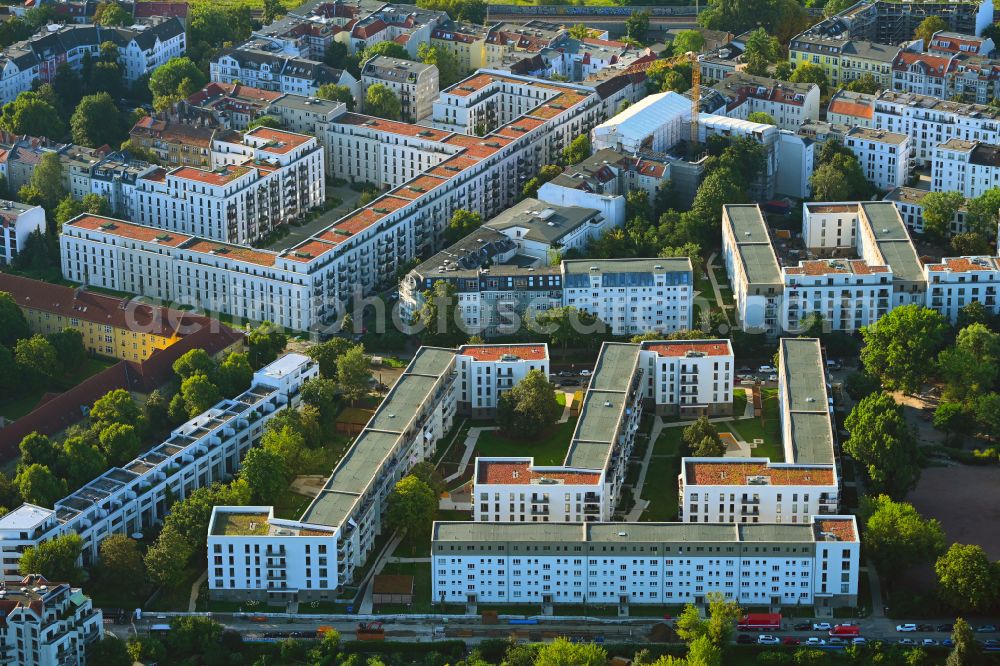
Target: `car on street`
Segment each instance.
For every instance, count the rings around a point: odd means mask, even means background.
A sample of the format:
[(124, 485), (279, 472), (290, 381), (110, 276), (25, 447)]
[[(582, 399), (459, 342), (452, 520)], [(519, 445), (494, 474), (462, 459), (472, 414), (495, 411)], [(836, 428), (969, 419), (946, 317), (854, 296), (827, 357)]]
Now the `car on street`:
[(845, 645), (848, 643), (845, 639), (838, 637), (833, 637), (828, 640), (829, 645)]
[(567, 371), (565, 369), (564, 371), (560, 371), (557, 376), (560, 377), (574, 377), (575, 373), (571, 371)]
[(917, 625), (912, 623), (907, 623), (905, 624), (901, 624), (896, 626), (896, 632), (917, 632)]
[(983, 641), (983, 647), (990, 649), (995, 649), (1000, 648), (1000, 641), (993, 639), (990, 639)]
[(775, 372), (775, 368), (769, 365), (762, 365), (758, 367), (757, 372), (762, 374), (766, 374)]
[(951, 633), (954, 629), (954, 625), (950, 623), (942, 624), (936, 626), (935, 630), (939, 632), (944, 632)]
[(738, 634), (736, 642), (739, 644), (754, 644), (754, 639), (751, 635), (747, 634)]
[(767, 380), (773, 382), (777, 382), (778, 380), (778, 375), (776, 374), (770, 374)]
[(863, 637), (856, 637), (852, 639), (852, 644), (857, 645), (866, 645), (867, 643), (867, 639)]
[(789, 636), (787, 636), (782, 639), (782, 644), (787, 645), (791, 645), (795, 646), (800, 645), (801, 641), (797, 638)]
[(938, 641), (932, 638), (925, 638), (921, 641), (921, 645), (925, 647), (931, 647), (939, 645)]
[(582, 377), (588, 377), (592, 374), (590, 370), (584, 369), (579, 371), (579, 375)]
[(983, 625), (976, 628), (976, 631), (980, 633), (986, 633), (997, 632), (998, 630), (997, 625), (988, 624), (987, 625)]
[(770, 635), (759, 635), (757, 641), (758, 645), (776, 645), (780, 644), (780, 640), (776, 636)]
[(829, 631), (831, 628), (831, 624), (826, 622), (812, 623), (812, 631)]
[(909, 638), (903, 638), (896, 641), (900, 645), (909, 646), (913, 646), (917, 645), (916, 640)]
[(751, 368), (747, 366), (743, 366), (738, 369), (737, 368), (737, 373), (742, 374), (749, 374), (753, 372)]
[(941, 646), (945, 647), (950, 648), (954, 645), (953, 641), (949, 638), (948, 638), (941, 640)]
[(811, 637), (807, 639), (806, 644), (808, 646), (821, 646), (826, 645), (826, 640), (821, 638), (815, 637)]
[(798, 623), (793, 626), (794, 631), (807, 631), (811, 629), (811, 623), (807, 622), (801, 622), (803, 623)]

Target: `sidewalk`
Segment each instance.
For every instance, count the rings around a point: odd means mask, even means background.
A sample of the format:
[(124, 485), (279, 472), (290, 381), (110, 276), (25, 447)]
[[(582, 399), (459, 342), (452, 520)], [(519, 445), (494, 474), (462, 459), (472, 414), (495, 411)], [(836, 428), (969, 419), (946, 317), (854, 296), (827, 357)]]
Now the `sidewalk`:
[(498, 426), (491, 426), (487, 427), (474, 427), (470, 429), (463, 444), (466, 447), (458, 467), (458, 471), (443, 480), (447, 483), (459, 478), (464, 474), (475, 448), (475, 446), (481, 432), (488, 431), (498, 430)]
[(654, 416), (654, 423), (649, 436), (649, 440), (641, 466), (639, 477), (633, 490), (634, 505), (624, 520), (631, 522), (639, 522), (642, 513), (648, 508), (649, 501), (641, 498), (642, 493), (648, 468), (656, 441), (661, 433), (665, 424), (659, 416)]

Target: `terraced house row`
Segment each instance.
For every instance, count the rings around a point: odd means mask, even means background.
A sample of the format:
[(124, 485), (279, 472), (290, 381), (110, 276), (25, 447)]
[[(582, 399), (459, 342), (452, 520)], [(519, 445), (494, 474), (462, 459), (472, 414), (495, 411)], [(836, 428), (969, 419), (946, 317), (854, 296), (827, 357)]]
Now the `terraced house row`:
[[(357, 292), (366, 294), (390, 282), (405, 262), (440, 247), (448, 220), (457, 209), (466, 209), (491, 218), (518, 199), (523, 184), (575, 137), (586, 133), (609, 112), (594, 88), (485, 71), (455, 85), (449, 92), (450, 108), (468, 111), (495, 99), (497, 129), (482, 137), (350, 115), (332, 131), (337, 141), (328, 147), (336, 160), (368, 162), (380, 151), (392, 151), (384, 160), (409, 167), (415, 150), (406, 141), (427, 139), (432, 143), (422, 164), (400, 176), (404, 180), (377, 199), (288, 250), (277, 252), (255, 250), (191, 231), (159, 229), (149, 225), (85, 216), (64, 225), (61, 237), (64, 276), (75, 281), (210, 308), (235, 317), (268, 320), (296, 330), (311, 330), (334, 321), (338, 304)], [(221, 188), (235, 188), (239, 176), (229, 174)], [(237, 216), (236, 232), (225, 237), (238, 239), (243, 223)], [(220, 206), (228, 195), (225, 191), (213, 200)], [(209, 187), (195, 183), (196, 194)], [(226, 210), (226, 224), (234, 217)], [(200, 214), (190, 218), (200, 224)]]

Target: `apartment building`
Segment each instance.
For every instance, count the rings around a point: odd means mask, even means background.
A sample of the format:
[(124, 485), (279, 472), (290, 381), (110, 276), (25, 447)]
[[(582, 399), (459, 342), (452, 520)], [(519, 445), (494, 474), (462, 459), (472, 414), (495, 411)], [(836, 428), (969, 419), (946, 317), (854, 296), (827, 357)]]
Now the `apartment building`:
[(519, 23), (500, 22), (489, 28), (485, 41), (485, 49), (486, 67), (497, 67), (509, 56), (516, 53), (533, 54), (549, 48), (553, 48), (569, 35), (566, 26), (535, 19)]
[(211, 167), (211, 145), (216, 133), (215, 128), (189, 125), (174, 121), (147, 116), (137, 121), (130, 131), (130, 140), (141, 148), (155, 154), (160, 164), (166, 167), (191, 166), (206, 168)]
[(909, 181), (910, 167), (910, 140), (907, 135), (883, 130), (875, 130), (862, 127), (852, 127), (842, 139), (844, 145), (854, 153), (867, 180), (881, 191), (888, 191), (905, 185)]
[(148, 23), (127, 27), (108, 27), (85, 24), (48, 25), (26, 40), (16, 42), (5, 48), (0, 60), (0, 103), (12, 102), (20, 92), (31, 90), (36, 82), (51, 83), (60, 65), (65, 63), (78, 72), (82, 69), (86, 55), (97, 56), (103, 43), (112, 42), (117, 48), (119, 61), (122, 65), (123, 77), (129, 85), (174, 57), (179, 57), (186, 52), (186, 36), (183, 22), (175, 18), (159, 18)]
[(292, 56), (266, 49), (266, 45), (251, 43), (236, 48), (224, 49), (210, 64), (210, 81), (226, 84), (239, 83), (262, 90), (308, 96), (315, 96), (320, 86), (327, 84), (344, 85), (354, 91), (356, 96), (360, 94), (359, 82), (348, 72), (330, 67), (317, 60)]
[(413, 4), (399, 4), (391, 3), (380, 6), (350, 25), (350, 39), (349, 44), (353, 53), (357, 53), (363, 49), (384, 41), (394, 41), (403, 45), (411, 57), (416, 58), (418, 48), (420, 44), (428, 43), (433, 30), (450, 19), (445, 11), (424, 9)]
[(710, 591), (746, 606), (835, 606), (856, 605), (859, 581), (859, 533), (854, 516), (815, 516), (809, 524), (581, 523), (529, 523), (435, 522), (432, 535), (433, 598), (452, 603), (557, 604), (641, 605), (704, 604)]
[(317, 364), (303, 354), (287, 354), (253, 374), (252, 386), (235, 398), (222, 400), (210, 409), (173, 430), (167, 439), (122, 467), (114, 467), (65, 498), (55, 501), (53, 510), (25, 503), (0, 518), (0, 553), (3, 576), (8, 580), (18, 580), (18, 564), (23, 549), (71, 532), (77, 533), (83, 540), (83, 564), (89, 565), (97, 562), (100, 543), (111, 534), (131, 534), (160, 523), (173, 501), (184, 499), (194, 490), (235, 474), (246, 451), (262, 437), (266, 422), (281, 410), (297, 404), (297, 396), (303, 382), (318, 375)]
[(874, 111), (876, 95), (854, 92), (844, 89), (839, 89), (831, 95), (827, 111), (827, 121), (832, 124), (854, 127), (874, 128)]
[[(901, 187), (889, 192), (882, 200), (894, 202), (906, 227), (912, 231), (918, 233), (923, 233), (923, 200), (930, 191), (909, 187)], [(965, 221), (967, 210), (964, 203), (956, 213), (948, 228), (951, 234), (963, 233), (966, 229)]]
[(944, 257), (940, 262), (929, 262), (924, 265), (924, 275), (927, 285), (927, 299), (925, 305), (939, 312), (953, 322), (957, 321), (960, 310), (971, 302), (981, 303), (989, 312), (996, 314), (1000, 311), (997, 301), (997, 294), (1000, 287), (1000, 259), (993, 256)]
[(849, 40), (840, 51), (840, 71), (841, 81), (845, 84), (869, 74), (874, 78), (880, 89), (891, 89), (893, 79), (893, 64), (900, 51), (899, 47), (863, 40)]
[(473, 493), (473, 519), (477, 522), (564, 522), (575, 523), (600, 520), (604, 487), (604, 470), (573, 469), (562, 466), (535, 466), (533, 458), (495, 457), (476, 457)]
[(490, 417), (495, 415), (500, 396), (518, 384), (529, 372), (537, 370), (543, 373), (546, 378), (549, 374), (549, 359), (547, 344), (485, 345), (464, 345), (456, 351), (456, 370), (458, 374), (458, 410), (477, 418)]
[(448, 19), (437, 26), (431, 31), (430, 46), (443, 49), (454, 55), (462, 72), (470, 72), (487, 67), (486, 54), (486, 39), (489, 32), (488, 27), (469, 22)]
[(947, 192), (954, 191), (960, 193), (968, 199), (978, 197), (988, 190), (1000, 185), (1000, 146), (979, 141), (970, 141), (954, 138), (937, 146), (932, 163), (932, 187), (934, 191)]
[(944, 99), (948, 86), (948, 79), (954, 68), (954, 57), (906, 51), (901, 51), (893, 62), (892, 89), (896, 91), (930, 96)]
[(91, 600), (80, 588), (75, 588), (64, 582), (51, 582), (38, 574), (32, 574), (10, 583), (0, 583), (3, 596), (0, 600), (0, 615), (4, 621), (0, 625), (0, 648), (11, 663), (27, 666), (61, 666), (86, 663), (86, 654), (88, 646), (104, 637), (103, 617), (100, 609), (95, 609)]
[(749, 332), (760, 332), (776, 335), (780, 325), (779, 318), (783, 292), (783, 279), (767, 226), (759, 207), (755, 205), (724, 205), (722, 217), (722, 246), (724, 262), (733, 292), (737, 312), (742, 330)]
[(676, 92), (652, 94), (598, 125), (590, 132), (594, 150), (609, 149), (617, 150), (626, 154), (633, 154), (642, 149), (664, 153), (681, 141), (690, 138), (691, 101)]
[(932, 162), (937, 146), (953, 138), (1000, 145), (1000, 111), (987, 106), (946, 101), (930, 96), (882, 91), (874, 101), (873, 128), (906, 134), (910, 137), (912, 157), (920, 165)]
[(216, 142), (218, 156), (214, 161), (225, 164), (210, 171), (194, 167), (179, 167), (169, 170), (157, 169), (137, 179), (135, 190), (135, 207), (137, 223), (165, 230), (201, 236), (212, 240), (247, 245), (263, 237), (281, 225), (302, 217), (306, 212), (325, 204), (325, 175), (323, 151), (314, 137), (260, 126), (243, 135), (241, 142)]
[(90, 193), (98, 194), (106, 199), (115, 215), (128, 219), (133, 219), (137, 213), (135, 207), (136, 198), (135, 187), (138, 179), (155, 171), (157, 167), (147, 162), (134, 159), (126, 152), (114, 152), (107, 155), (90, 167), (89, 177)]
[(929, 42), (925, 47), (928, 52), (944, 55), (951, 55), (966, 54), (988, 56), (996, 49), (993, 39), (987, 37), (951, 32), (942, 30), (933, 34)]
[(34, 232), (45, 233), (45, 211), (39, 206), (32, 206), (18, 202), (3, 200), (0, 204), (0, 265), (9, 265), (13, 263), (19, 252), (24, 247), (29, 235)]
[(813, 516), (837, 514), (839, 506), (839, 479), (830, 398), (826, 386), (826, 371), (820, 340), (805, 338), (782, 338), (779, 345), (778, 364), (778, 410), (784, 456), (781, 461), (762, 457), (684, 457), (679, 478), (679, 519), (684, 522), (719, 523), (809, 523)]
[(186, 103), (211, 114), (223, 128), (243, 131), (259, 116), (265, 115), (270, 104), (282, 97), (282, 93), (255, 88), (238, 83), (225, 84), (213, 81), (197, 92), (187, 97)]
[(277, 603), (329, 599), (354, 578), (356, 570), (366, 562), (382, 529), (382, 521), (391, 487), (416, 464), (432, 456), (440, 439), (450, 430), (457, 409), (455, 350), (422, 347), (386, 396), (374, 415), (335, 467), (325, 485), (298, 520), (274, 520), (272, 507), (214, 507), (208, 537), (208, 581), (211, 598), (236, 600), (255, 599)]
[(724, 106), (715, 112), (731, 117), (746, 120), (751, 113), (760, 112), (767, 113), (775, 119), (778, 128), (794, 131), (805, 122), (815, 121), (819, 119), (819, 106), (820, 94), (818, 86), (810, 83), (802, 84), (755, 76), (739, 71), (713, 85), (712, 89), (719, 93), (724, 101)]
[[(149, 296), (179, 298), (178, 302), (214, 304), (213, 310), (252, 320), (266, 319), (296, 330), (320, 329), (336, 320), (339, 304), (356, 294), (364, 295), (394, 279), (397, 271), (419, 253), (428, 256), (442, 244), (443, 232), (454, 211), (462, 208), (490, 218), (519, 200), (525, 178), (530, 178), (569, 142), (594, 125), (602, 111), (601, 98), (590, 86), (542, 81), (496, 72), (481, 72), (474, 77), (481, 85), (507, 86), (533, 99), (531, 110), (485, 137), (448, 133), (440, 143), (455, 154), (440, 163), (283, 252), (260, 251), (151, 227), (89, 216), (84, 223), (63, 225), (63, 270), (76, 281)], [(124, 268), (137, 262), (141, 255), (145, 270), (141, 276)]]
[(403, 121), (414, 123), (430, 116), (432, 112), (432, 106), (439, 93), (439, 72), (437, 66), (385, 56), (375, 56), (364, 63), (361, 74), (362, 95), (366, 100), (368, 88), (377, 83), (386, 86), (400, 99), (402, 116)]
[(657, 414), (694, 418), (702, 415), (711, 416), (728, 415), (732, 413), (732, 389), (734, 384), (735, 370), (733, 350), (729, 339), (715, 340), (667, 340), (642, 342), (640, 350), (640, 366), (644, 368), (644, 397), (648, 408), (653, 408)]

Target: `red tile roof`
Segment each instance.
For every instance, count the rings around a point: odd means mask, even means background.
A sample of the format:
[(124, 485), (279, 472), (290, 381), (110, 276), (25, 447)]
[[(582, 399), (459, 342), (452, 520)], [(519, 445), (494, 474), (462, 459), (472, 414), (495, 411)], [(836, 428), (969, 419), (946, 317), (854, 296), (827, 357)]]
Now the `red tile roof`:
[(243, 166), (228, 165), (217, 170), (209, 170), (186, 166), (176, 168), (168, 173), (172, 177), (194, 181), (214, 186), (223, 186), (244, 175), (249, 174), (250, 169)]
[(869, 119), (873, 118), (874, 104), (864, 104), (848, 100), (840, 99), (836, 99), (831, 102), (827, 112), (837, 114), (860, 118), (865, 118)]
[(656, 352), (660, 357), (681, 357), (690, 352), (694, 352), (709, 356), (723, 356), (733, 354), (727, 341), (712, 342), (690, 341), (677, 340), (673, 341), (643, 343), (643, 349)]
[(270, 152), (282, 154), (289, 152), (295, 148), (299, 147), (315, 138), (310, 136), (262, 126), (258, 126), (245, 135), (257, 138), (261, 138), (269, 142), (272, 142), (260, 149)]
[(805, 486), (820, 485), (833, 485), (835, 482), (832, 468), (786, 467), (774, 467), (762, 462), (742, 462), (738, 458), (730, 462), (686, 462), (685, 479), (688, 485), (749, 485), (751, 477), (768, 477), (770, 485), (775, 486), (801, 485)]
[(510, 461), (499, 462), (478, 460), (475, 483), (481, 484), (525, 485), (539, 482), (542, 478), (560, 481), (566, 485), (597, 485), (600, 481), (600, 473), (580, 471), (538, 471), (527, 461), (520, 462)]
[(134, 224), (111, 218), (85, 214), (64, 224), (69, 226), (111, 234), (125, 238), (146, 242), (156, 242), (171, 247), (176, 247), (190, 240), (192, 236)]
[(471, 357), (477, 361), (497, 361), (506, 356), (515, 356), (522, 360), (544, 360), (548, 358), (546, 346), (526, 344), (524, 345), (463, 345), (458, 351), (462, 354)]
[(827, 519), (817, 520), (814, 524), (818, 539), (821, 533), (826, 533), (835, 535), (838, 541), (851, 542), (857, 541), (858, 539), (853, 522), (849, 519)]

